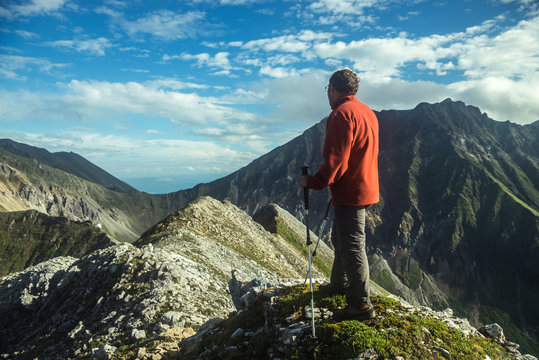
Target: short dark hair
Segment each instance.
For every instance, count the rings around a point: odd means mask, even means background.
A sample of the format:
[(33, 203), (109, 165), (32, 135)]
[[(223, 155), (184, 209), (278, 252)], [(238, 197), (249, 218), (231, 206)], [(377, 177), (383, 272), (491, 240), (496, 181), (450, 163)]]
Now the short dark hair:
[(329, 81), (329, 85), (330, 84), (339, 92), (346, 95), (353, 94), (357, 93), (359, 83), (359, 79), (357, 75), (352, 71), (348, 69), (342, 69), (334, 72)]

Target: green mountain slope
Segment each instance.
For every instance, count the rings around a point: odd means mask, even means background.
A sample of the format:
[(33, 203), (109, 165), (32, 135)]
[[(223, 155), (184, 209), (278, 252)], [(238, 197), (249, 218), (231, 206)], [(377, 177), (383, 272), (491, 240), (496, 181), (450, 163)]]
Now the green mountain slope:
[(0, 262), (0, 276), (10, 273), (20, 271), (28, 267), (58, 256), (64, 256), (81, 257), (98, 249), (104, 248), (115, 244), (106, 234), (89, 222), (75, 222), (62, 217), (51, 217), (34, 210), (16, 212), (0, 213)]
[(476, 108), (447, 100), (439, 104), (422, 104), (410, 111), (388, 111), (379, 114), (381, 129), (381, 175), (384, 204), (376, 210), (383, 222), (373, 233), (373, 245), (383, 251), (393, 270), (412, 287), (418, 286), (417, 275), (410, 265), (417, 262), (421, 271), (435, 277), (439, 286), (444, 289), (455, 307), (462, 310), (476, 323), (491, 319), (494, 312), (498, 312), (497, 321), (505, 320), (508, 330), (512, 326), (515, 331), (507, 331), (525, 348), (539, 350), (536, 340), (539, 327), (539, 308), (535, 300), (539, 293), (539, 287), (535, 280), (539, 274), (536, 260), (539, 254), (539, 213), (537, 124), (521, 126), (493, 121)]

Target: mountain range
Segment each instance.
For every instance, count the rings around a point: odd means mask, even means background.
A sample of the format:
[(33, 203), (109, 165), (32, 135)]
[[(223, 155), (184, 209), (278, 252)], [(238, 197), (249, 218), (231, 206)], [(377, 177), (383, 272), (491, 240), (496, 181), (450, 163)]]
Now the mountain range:
[[(473, 324), (500, 322), (508, 335), (528, 351), (539, 353), (539, 306), (536, 300), (539, 294), (539, 285), (536, 280), (539, 273), (539, 151), (538, 141), (539, 121), (525, 126), (492, 120), (477, 108), (449, 99), (437, 104), (422, 103), (410, 111), (392, 110), (376, 112), (380, 125), (380, 163), (381, 201), (369, 209), (367, 242), (373, 280), (386, 289), (414, 303), (441, 309), (449, 305), (460, 315), (468, 317)], [(170, 194), (154, 195), (139, 192), (74, 153), (55, 153), (7, 140), (0, 141), (0, 208), (5, 212), (35, 210), (53, 217), (61, 216), (74, 221), (88, 221), (105, 232), (111, 241), (143, 242), (161, 232), (175, 212), (202, 196), (230, 202), (252, 216), (269, 203), (274, 203), (302, 221), (303, 213), (302, 193), (297, 184), (301, 167), (307, 165), (312, 173), (322, 164), (321, 151), (325, 129), (325, 118), (298, 137), (262, 156), (243, 168), (221, 179)], [(311, 229), (327, 241), (331, 227), (319, 229), (330, 195), (326, 190), (311, 193)]]

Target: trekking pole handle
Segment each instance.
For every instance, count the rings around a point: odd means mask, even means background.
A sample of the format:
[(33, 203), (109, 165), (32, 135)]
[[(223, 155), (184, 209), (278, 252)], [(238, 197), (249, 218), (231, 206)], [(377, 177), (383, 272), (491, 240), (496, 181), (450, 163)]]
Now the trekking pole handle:
[[(304, 189), (304, 196), (305, 210), (308, 210), (309, 208), (309, 200), (308, 202), (309, 194), (309, 190), (306, 186)], [(308, 168), (307, 166), (303, 166), (302, 169), (302, 175), (305, 176), (309, 175), (308, 172)]]

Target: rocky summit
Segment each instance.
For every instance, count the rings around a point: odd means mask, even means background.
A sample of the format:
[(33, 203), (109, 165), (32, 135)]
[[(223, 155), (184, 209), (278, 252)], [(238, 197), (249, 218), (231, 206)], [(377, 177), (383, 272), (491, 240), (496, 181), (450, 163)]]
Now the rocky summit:
[[(128, 243), (97, 251), (81, 260), (69, 257), (56, 258), (3, 278), (0, 287), (0, 352), (6, 358), (82, 358), (115, 353), (130, 346), (144, 347), (145, 342), (149, 344), (170, 342), (171, 338), (177, 342), (182, 336), (194, 334), (194, 330), (212, 318), (223, 317), (235, 309), (227, 290), (227, 283), (215, 277), (209, 267), (166, 249), (148, 245), (140, 249)], [(271, 275), (268, 271), (258, 275)]]

